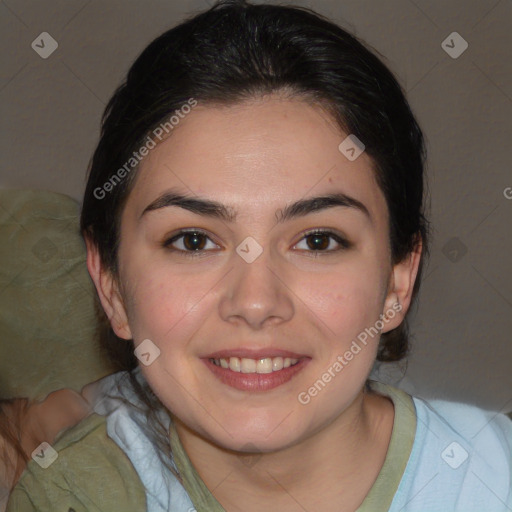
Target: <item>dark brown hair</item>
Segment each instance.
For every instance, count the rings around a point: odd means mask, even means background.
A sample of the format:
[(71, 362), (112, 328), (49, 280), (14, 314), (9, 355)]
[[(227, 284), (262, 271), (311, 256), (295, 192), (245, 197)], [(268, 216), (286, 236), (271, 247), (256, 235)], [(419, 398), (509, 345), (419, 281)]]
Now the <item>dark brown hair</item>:
[[(11, 478), (9, 483), (11, 491), (13, 489), (26, 464), (29, 460), (28, 456), (22, 448), (20, 436), (22, 428), (22, 422), (23, 414), (28, 404), (28, 399), (24, 398), (13, 398), (11, 399), (0, 399), (0, 438), (3, 438), (4, 444), (0, 457), (6, 468), (7, 476)], [(11, 413), (7, 414), (7, 408), (11, 408)], [(12, 455), (15, 459), (15, 462), (12, 461)]]

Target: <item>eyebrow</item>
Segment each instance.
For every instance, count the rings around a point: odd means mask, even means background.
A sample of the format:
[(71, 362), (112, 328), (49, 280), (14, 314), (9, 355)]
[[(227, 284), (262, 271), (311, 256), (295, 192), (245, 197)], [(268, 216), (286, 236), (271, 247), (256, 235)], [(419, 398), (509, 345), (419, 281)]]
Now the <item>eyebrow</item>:
[[(213, 200), (185, 195), (170, 189), (149, 204), (140, 215), (139, 220), (148, 212), (172, 206), (176, 206), (202, 216), (216, 218), (228, 222), (235, 222), (238, 212), (233, 208)], [(338, 192), (299, 200), (276, 211), (275, 215), (279, 224), (295, 218), (303, 217), (309, 214), (335, 207), (342, 207), (351, 208), (363, 213), (372, 224), (373, 220), (365, 205), (358, 200), (344, 193)]]

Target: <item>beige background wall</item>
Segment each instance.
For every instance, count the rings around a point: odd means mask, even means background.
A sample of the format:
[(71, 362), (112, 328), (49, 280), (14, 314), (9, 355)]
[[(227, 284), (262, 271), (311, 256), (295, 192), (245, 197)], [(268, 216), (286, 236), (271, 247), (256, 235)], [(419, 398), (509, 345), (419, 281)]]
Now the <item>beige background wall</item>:
[[(475, 403), (487, 409), (512, 411), (512, 286), (511, 243), (512, 199), (512, 172), (512, 2), (508, 0), (390, 0), (355, 0), (333, 1), (290, 2), (312, 7), (355, 33), (380, 52), (401, 81), (427, 137), (434, 240), (419, 307), (412, 322), (414, 349), (400, 387), (424, 397), (436, 396)], [(55, 1), (4, 0), (0, 4), (2, 66), (0, 80), (2, 120), (0, 188), (26, 187), (58, 191), (81, 199), (87, 165), (98, 138), (100, 117), (107, 101), (137, 55), (151, 40), (187, 15), (208, 5), (206, 1), (63, 0)], [(30, 46), (41, 32), (48, 32), (58, 43), (57, 51), (44, 60)], [(466, 51), (454, 59), (442, 49), (441, 43), (455, 30), (469, 43)], [(398, 373), (387, 368), (380, 377), (398, 383)], [(452, 52), (462, 48), (456, 40), (452, 45)]]

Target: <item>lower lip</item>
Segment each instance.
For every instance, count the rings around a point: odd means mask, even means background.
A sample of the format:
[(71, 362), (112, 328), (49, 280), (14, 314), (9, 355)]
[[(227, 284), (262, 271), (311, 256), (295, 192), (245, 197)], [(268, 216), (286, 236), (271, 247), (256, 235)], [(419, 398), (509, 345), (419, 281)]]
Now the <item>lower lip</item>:
[(272, 389), (284, 384), (289, 381), (303, 369), (309, 361), (309, 358), (300, 359), (298, 363), (294, 365), (275, 372), (265, 374), (236, 372), (231, 370), (220, 367), (213, 363), (208, 359), (203, 359), (206, 365), (215, 376), (222, 382), (236, 389), (244, 391), (264, 391)]

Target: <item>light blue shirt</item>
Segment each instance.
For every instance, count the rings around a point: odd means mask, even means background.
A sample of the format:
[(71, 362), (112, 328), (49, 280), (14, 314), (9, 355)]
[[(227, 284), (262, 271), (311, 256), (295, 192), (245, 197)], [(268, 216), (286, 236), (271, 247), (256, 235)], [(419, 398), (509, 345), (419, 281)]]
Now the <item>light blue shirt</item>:
[[(426, 401), (413, 396), (417, 419), (416, 433), (409, 460), (388, 512), (512, 512), (512, 421), (505, 415), (487, 411), (469, 405), (441, 400)], [(148, 512), (195, 512), (195, 508), (184, 488), (175, 477), (162, 463), (144, 428), (147, 422), (145, 416), (136, 409), (109, 399), (99, 399), (94, 408), (96, 413), (107, 416), (107, 433), (128, 456), (146, 489)], [(127, 373), (120, 372), (102, 380), (103, 390), (116, 393), (112, 385)], [(139, 403), (129, 386), (124, 385), (123, 394), (135, 403)], [(169, 418), (163, 413), (161, 418), (165, 426), (169, 427)], [(139, 368), (136, 377), (143, 379)]]
[[(94, 406), (94, 412), (101, 415), (106, 416), (107, 433), (128, 456), (146, 489), (147, 512), (197, 512), (183, 486), (161, 461), (154, 446), (144, 429), (147, 423), (146, 418), (140, 411), (116, 400), (108, 398), (104, 399), (100, 396)], [(120, 372), (104, 378), (101, 382), (102, 391), (110, 394), (119, 395), (114, 385), (123, 379), (123, 396), (130, 399), (132, 403), (141, 404), (128, 382), (127, 372)], [(169, 426), (169, 417), (165, 414), (159, 414), (167, 429)], [(144, 380), (139, 367), (136, 371), (139, 382)], [(171, 457), (168, 461), (177, 469)]]
[(512, 512), (512, 421), (505, 415), (486, 411), (470, 405), (439, 400), (427, 401), (413, 396), (417, 417), (417, 429), (410, 457), (389, 512)]

